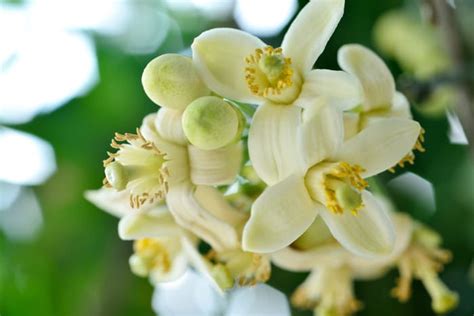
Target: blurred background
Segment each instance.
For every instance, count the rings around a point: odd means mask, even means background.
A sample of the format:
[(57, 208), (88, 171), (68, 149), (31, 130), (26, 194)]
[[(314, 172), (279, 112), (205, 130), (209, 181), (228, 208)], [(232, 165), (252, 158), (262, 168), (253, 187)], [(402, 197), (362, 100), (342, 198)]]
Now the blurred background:
[[(134, 131), (146, 114), (157, 110), (157, 106), (146, 97), (141, 86), (141, 73), (148, 61), (160, 54), (174, 52), (189, 54), (193, 38), (206, 29), (223, 26), (240, 28), (260, 37), (277, 48), (289, 24), (307, 1), (287, 0), (47, 0), (23, 1), (0, 1), (0, 312), (1, 316), (50, 315), (153, 315), (150, 303), (153, 288), (147, 280), (133, 276), (128, 265), (128, 258), (132, 251), (131, 243), (118, 240), (116, 219), (92, 206), (83, 197), (83, 191), (100, 187), (103, 176), (102, 163), (114, 132)], [(399, 209), (428, 224), (442, 234), (445, 246), (453, 251), (454, 259), (442, 274), (443, 281), (460, 294), (460, 306), (449, 315), (472, 315), (474, 311), (474, 153), (467, 144), (472, 130), (460, 123), (474, 120), (460, 106), (459, 82), (473, 79), (474, 17), (474, 2), (470, 0), (450, 1), (449, 5), (454, 6), (459, 38), (465, 53), (462, 68), (451, 50), (453, 37), (446, 36), (442, 17), (429, 7), (430, 0), (349, 1), (342, 21), (317, 64), (318, 68), (338, 69), (335, 53), (342, 44), (357, 42), (369, 46), (383, 56), (397, 79), (398, 88), (409, 96), (414, 114), (426, 131), (426, 153), (417, 156), (415, 165), (381, 177), (388, 193), (394, 200)], [(356, 294), (366, 305), (359, 315), (432, 315), (429, 297), (419, 282), (415, 282), (412, 299), (407, 304), (400, 304), (388, 294), (398, 274), (394, 271), (381, 280), (356, 283)], [(290, 273), (274, 268), (270, 284), (288, 295), (307, 275)], [(311, 315), (311, 312), (295, 311), (294, 315)]]

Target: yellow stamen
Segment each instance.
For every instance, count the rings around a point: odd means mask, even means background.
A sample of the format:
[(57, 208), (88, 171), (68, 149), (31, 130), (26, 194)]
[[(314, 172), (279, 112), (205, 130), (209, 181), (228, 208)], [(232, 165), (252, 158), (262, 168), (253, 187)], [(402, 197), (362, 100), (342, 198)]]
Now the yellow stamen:
[(364, 206), (360, 198), (360, 192), (364, 190), (369, 184), (359, 175), (365, 170), (363, 168), (357, 165), (351, 165), (345, 162), (341, 162), (327, 174), (324, 180), (324, 186), (327, 208), (336, 214), (342, 214), (345, 208), (350, 208), (353, 214), (356, 215), (360, 209)]
[(169, 272), (171, 267), (171, 261), (169, 253), (165, 246), (158, 240), (150, 238), (144, 238), (134, 242), (134, 250), (135, 252), (130, 261), (132, 271), (141, 276), (147, 276), (152, 271), (160, 270), (163, 274)]
[(109, 158), (103, 161), (105, 169), (106, 177), (103, 181), (104, 187), (114, 188), (119, 191), (126, 189), (130, 191), (130, 206), (133, 208), (138, 208), (147, 202), (153, 203), (164, 198), (168, 189), (167, 179), (169, 174), (165, 164), (165, 154), (158, 149), (153, 142), (146, 140), (137, 127), (136, 134), (129, 133), (123, 134), (116, 133), (114, 138), (111, 143), (111, 147), (118, 150), (114, 153), (108, 153)]
[[(426, 238), (420, 238), (417, 236), (426, 236), (425, 231), (420, 231), (420, 235), (416, 230), (412, 242), (412, 243), (402, 255), (398, 263), (400, 273), (400, 277), (397, 282), (397, 286), (392, 291), (392, 295), (396, 297), (402, 302), (407, 301), (411, 294), (411, 285), (413, 278), (420, 279), (432, 298), (432, 306), (434, 311), (438, 313), (444, 313), (454, 308), (457, 304), (458, 298), (456, 293), (449, 290), (443, 282), (439, 279), (438, 274), (442, 269), (444, 264), (451, 260), (451, 253), (444, 249), (439, 248), (438, 243), (434, 243), (430, 241), (426, 242)], [(427, 230), (427, 228), (422, 227), (421, 230)]]
[(414, 164), (415, 156), (414, 151), (417, 151), (422, 153), (426, 151), (426, 150), (423, 145), (425, 139), (424, 135), (426, 131), (422, 128), (419, 135), (417, 140), (411, 152), (409, 153), (398, 162), (397, 165), (393, 166), (392, 168), (388, 169), (389, 172), (394, 173), (397, 166), (401, 168), (404, 168), (406, 163), (412, 165)]
[(253, 253), (245, 252), (238, 250), (233, 250), (218, 252), (211, 250), (206, 257), (217, 265), (224, 265), (225, 267), (240, 286), (251, 286), (261, 282), (265, 282), (269, 279), (271, 271), (271, 266), (268, 258), (265, 256)]
[(289, 87), (293, 84), (292, 80), (293, 70), (291, 67), (291, 59), (283, 56), (281, 47), (275, 49), (271, 46), (268, 46), (263, 49), (256, 49), (254, 53), (245, 58), (247, 65), (245, 69), (245, 78), (249, 88), (253, 94), (260, 96), (266, 97), (270, 95), (280, 95), (283, 89)]

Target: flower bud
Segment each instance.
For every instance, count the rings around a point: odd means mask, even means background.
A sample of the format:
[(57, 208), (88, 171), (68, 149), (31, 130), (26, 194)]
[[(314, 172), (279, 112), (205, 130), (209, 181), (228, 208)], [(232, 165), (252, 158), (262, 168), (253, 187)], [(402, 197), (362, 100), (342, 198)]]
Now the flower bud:
[(179, 110), (184, 110), (188, 104), (197, 98), (210, 94), (210, 91), (203, 82), (195, 69), (191, 59), (187, 57), (176, 54), (166, 54), (153, 59), (145, 68), (142, 77), (142, 84), (147, 95), (150, 99), (158, 105)]
[(183, 114), (182, 121), (184, 132), (190, 143), (199, 148), (205, 150), (213, 150), (227, 145), (239, 138), (242, 128), (240, 127), (241, 123), (239, 112), (231, 105), (220, 98), (213, 96), (206, 96), (193, 101), (186, 109)]
[(229, 271), (225, 266), (221, 264), (216, 264), (218, 265), (213, 266), (211, 270), (211, 274), (213, 278), (221, 289), (223, 290), (227, 290), (233, 287), (234, 285), (234, 281)]

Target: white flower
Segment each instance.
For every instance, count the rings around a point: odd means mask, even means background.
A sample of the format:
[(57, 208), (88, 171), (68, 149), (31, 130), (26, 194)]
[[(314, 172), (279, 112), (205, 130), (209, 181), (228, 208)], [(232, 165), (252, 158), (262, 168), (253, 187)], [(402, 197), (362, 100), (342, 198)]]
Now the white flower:
[(274, 49), (248, 33), (234, 29), (223, 28), (206, 31), (196, 38), (192, 46), (194, 62), (202, 78), (211, 89), (224, 97), (242, 102), (261, 104), (254, 116), (249, 133), (249, 152), (252, 163), (258, 174), (267, 184), (273, 184), (284, 179), (298, 168), (298, 160), (295, 156), (297, 143), (295, 139), (303, 108), (313, 108), (315, 96), (323, 95), (332, 103), (337, 104), (344, 108), (344, 103), (353, 107), (357, 93), (356, 87), (349, 75), (341, 71), (312, 70), (313, 65), (322, 52), (343, 14), (344, 0), (313, 0), (303, 8), (290, 27), (284, 38), (281, 48)]
[[(393, 228), (390, 220), (383, 208), (375, 201), (370, 192), (366, 191), (367, 182), (363, 179), (377, 174), (393, 166), (409, 152), (415, 143), (421, 129), (418, 123), (410, 120), (395, 118), (374, 123), (343, 143), (343, 132), (342, 113), (330, 104), (326, 105), (319, 99), (320, 104), (310, 109), (305, 110), (302, 124), (294, 135), (279, 129), (279, 146), (292, 154), (295, 161), (299, 161), (302, 170), (288, 172), (289, 176), (267, 188), (255, 202), (252, 208), (251, 217), (244, 230), (243, 239), (243, 248), (248, 251), (261, 252), (271, 252), (283, 248), (298, 238), (311, 224), (318, 214), (322, 217), (337, 240), (350, 251), (364, 256), (390, 252), (394, 241)], [(261, 145), (268, 161), (276, 161), (287, 170), (291, 170), (278, 155), (272, 155), (264, 141)], [(293, 150), (294, 143), (299, 143), (299, 150)], [(267, 128), (272, 130), (272, 125)]]
[(355, 312), (362, 307), (354, 296), (353, 281), (357, 279), (363, 280), (376, 278), (393, 266), (400, 255), (408, 246), (412, 233), (412, 223), (408, 217), (398, 214), (393, 214), (393, 219), (396, 225), (397, 237), (395, 248), (393, 252), (387, 256), (369, 259), (359, 257), (352, 254), (343, 248), (332, 237), (322, 220), (316, 220), (307, 232), (291, 246), (272, 254), (272, 262), (282, 268), (297, 272), (310, 271), (309, 277), (297, 288), (292, 297), (292, 304), (299, 308), (314, 309), (316, 315), (335, 315), (346, 316)]
[[(395, 82), (393, 77), (388, 68), (380, 57), (370, 50), (360, 45), (354, 44), (350, 44), (340, 48), (338, 54), (338, 61), (341, 68), (357, 79), (359, 90), (359, 97), (360, 103), (358, 108), (351, 112), (344, 113), (345, 133), (345, 138), (347, 139), (355, 135), (372, 124), (381, 120), (388, 122), (393, 119), (401, 119), (412, 120), (409, 102), (403, 94), (395, 90)], [(425, 151), (421, 143), (424, 141), (424, 130), (421, 129), (418, 139), (413, 148), (421, 152)], [(407, 162), (413, 165), (414, 157), (413, 152), (410, 152), (397, 163), (402, 167)]]
[[(217, 250), (238, 248), (240, 239), (234, 226), (245, 220), (244, 216), (228, 205), (220, 193), (210, 185), (230, 184), (234, 180), (240, 167), (242, 148), (240, 143), (215, 150), (204, 151), (189, 144), (168, 141), (181, 133), (181, 117), (174, 112), (163, 110), (164, 114), (147, 116), (136, 134), (117, 134), (111, 145), (117, 149), (117, 153), (109, 153), (110, 158), (104, 162), (106, 175), (105, 186), (113, 188), (121, 194), (128, 195), (130, 207), (136, 209), (166, 198), (166, 202), (177, 223), (192, 232), (210, 244)], [(101, 207), (110, 208), (119, 202), (112, 198), (114, 204), (107, 206), (108, 201), (101, 201), (102, 197), (106, 197), (110, 189), (102, 189), (103, 194), (97, 195), (95, 201)], [(157, 123), (164, 118), (169, 123), (161, 129), (162, 133), (158, 132)], [(120, 209), (126, 208), (123, 204)]]
[[(353, 296), (353, 280), (371, 280), (380, 277), (395, 266), (399, 266), (400, 276), (397, 286), (391, 293), (403, 302), (409, 298), (411, 281), (413, 277), (421, 279), (433, 299), (432, 307), (438, 313), (444, 313), (455, 307), (457, 303), (457, 295), (446, 287), (438, 277), (437, 273), (450, 258), (450, 253), (439, 248), (440, 239), (437, 234), (416, 222), (407, 215), (391, 212), (391, 216), (396, 228), (396, 239), (394, 249), (390, 254), (370, 259), (354, 255), (342, 248), (330, 235), (329, 231), (322, 221), (316, 220), (307, 232), (291, 246), (272, 254), (272, 262), (282, 268), (295, 272), (312, 271), (307, 279), (295, 292), (292, 299), (294, 305), (306, 308), (315, 308), (317, 315), (326, 315), (329, 311), (337, 315), (349, 315), (356, 311), (360, 306)], [(386, 201), (378, 199), (386, 207), (390, 207)]]

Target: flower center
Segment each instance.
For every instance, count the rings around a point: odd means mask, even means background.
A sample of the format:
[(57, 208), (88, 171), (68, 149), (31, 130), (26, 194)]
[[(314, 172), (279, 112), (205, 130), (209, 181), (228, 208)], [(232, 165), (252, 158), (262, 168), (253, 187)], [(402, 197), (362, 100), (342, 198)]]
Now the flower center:
[(423, 145), (425, 138), (424, 139), (425, 130), (422, 128), (419, 135), (417, 140), (411, 152), (410, 152), (399, 161), (396, 165), (389, 169), (388, 170), (389, 172), (394, 173), (397, 166), (401, 167), (399, 168), (404, 168), (406, 164), (407, 163), (411, 165), (413, 165), (416, 157), (414, 152), (417, 151), (421, 153), (425, 152), (426, 150)]
[(246, 252), (239, 250), (230, 250), (219, 252), (211, 251), (207, 255), (208, 259), (215, 263), (215, 267), (220, 267), (220, 269), (225, 269), (237, 282), (241, 286), (255, 285), (256, 283), (265, 282), (269, 279), (271, 268), (269, 259), (265, 256), (258, 254)]
[(351, 165), (345, 162), (338, 163), (320, 163), (309, 170), (306, 177), (306, 181), (310, 194), (313, 199), (322, 203), (331, 211), (335, 214), (341, 214), (346, 210), (351, 211), (355, 216), (363, 206), (361, 193), (369, 184), (359, 175), (365, 170), (357, 165)]
[(133, 272), (140, 276), (148, 276), (153, 271), (160, 271), (164, 273), (168, 272), (171, 267), (171, 262), (169, 253), (165, 246), (158, 240), (150, 238), (145, 238), (134, 241), (134, 253), (130, 259), (130, 265)]
[(116, 149), (118, 149), (116, 153), (108, 153), (109, 158), (104, 161), (105, 174), (104, 187), (111, 187), (119, 191), (126, 189), (130, 191), (130, 204), (132, 208), (138, 208), (143, 205), (147, 201), (151, 203), (163, 199), (167, 191), (167, 181), (168, 171), (165, 165), (166, 161), (162, 152), (151, 142), (145, 139), (138, 128), (136, 134), (127, 133), (123, 135), (117, 133), (112, 141), (111, 146)]
[(245, 59), (247, 66), (245, 69), (245, 77), (250, 90), (257, 95), (267, 97), (273, 95), (278, 95), (282, 94), (283, 89), (293, 86), (293, 70), (291, 66), (291, 59), (283, 56), (281, 47), (275, 49), (271, 46), (268, 46), (263, 49), (256, 49), (256, 51)]

